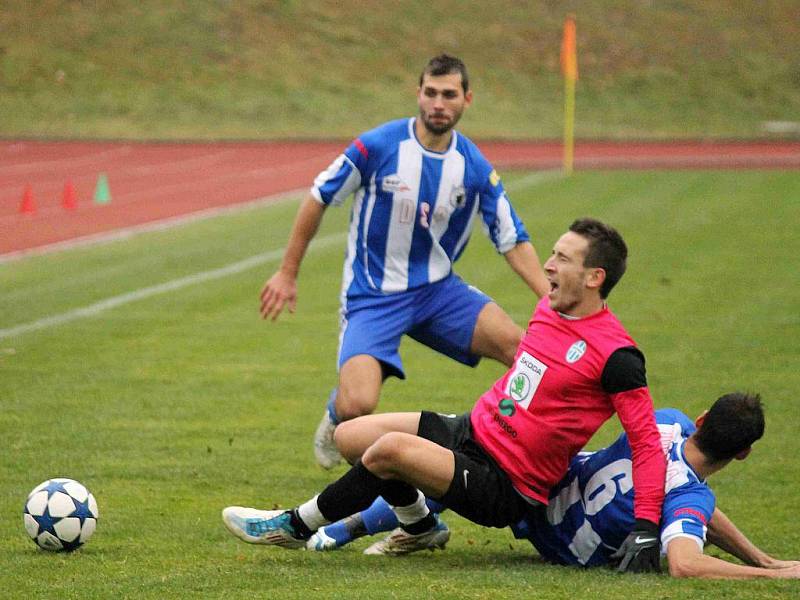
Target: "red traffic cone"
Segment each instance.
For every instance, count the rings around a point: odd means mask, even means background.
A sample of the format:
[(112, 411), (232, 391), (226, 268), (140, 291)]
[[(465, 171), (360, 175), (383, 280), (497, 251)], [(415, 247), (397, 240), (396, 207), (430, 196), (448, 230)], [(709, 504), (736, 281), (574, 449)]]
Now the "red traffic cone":
[(19, 207), (19, 212), (25, 214), (32, 214), (36, 213), (37, 209), (33, 194), (32, 188), (30, 184), (28, 184), (25, 189), (23, 195), (21, 203)]
[(62, 195), (62, 207), (67, 210), (75, 210), (77, 207), (77, 199), (74, 187), (71, 181), (69, 180), (65, 183)]

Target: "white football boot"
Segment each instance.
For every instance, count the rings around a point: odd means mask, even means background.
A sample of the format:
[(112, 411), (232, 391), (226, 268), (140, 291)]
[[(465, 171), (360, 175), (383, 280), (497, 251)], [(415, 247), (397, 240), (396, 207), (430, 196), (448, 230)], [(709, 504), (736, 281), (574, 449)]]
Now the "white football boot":
[(314, 435), (314, 452), (317, 463), (325, 469), (330, 469), (337, 465), (342, 461), (342, 457), (336, 446), (334, 439), (334, 433), (336, 425), (331, 421), (327, 407)]
[(423, 550), (443, 549), (450, 538), (450, 532), (448, 526), (437, 517), (437, 523), (432, 529), (417, 535), (410, 534), (398, 527), (382, 540), (368, 547), (363, 553), (369, 555), (380, 555), (397, 556)]
[(306, 544), (306, 549), (312, 551), (321, 551), (319, 552), (337, 550), (339, 547), (337, 540), (327, 534), (324, 527), (316, 531), (308, 541)]

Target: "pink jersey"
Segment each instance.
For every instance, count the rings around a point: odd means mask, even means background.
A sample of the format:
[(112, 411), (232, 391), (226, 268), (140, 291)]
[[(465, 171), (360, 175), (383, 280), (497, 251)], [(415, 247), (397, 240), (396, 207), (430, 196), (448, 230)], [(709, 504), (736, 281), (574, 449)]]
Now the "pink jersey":
[[(471, 414), (474, 437), (508, 475), (519, 493), (546, 504), (550, 488), (560, 480), (566, 472), (570, 461), (604, 422), (616, 411), (628, 436), (633, 453), (633, 479), (635, 490), (635, 516), (659, 523), (662, 503), (666, 465), (655, 420), (653, 403), (646, 386), (643, 356), (634, 348), (635, 344), (616, 317), (607, 308), (583, 319), (568, 319), (549, 308), (549, 299), (543, 298), (537, 306), (510, 370), (479, 398)], [(631, 362), (618, 359), (627, 353), (636, 369), (629, 369)]]

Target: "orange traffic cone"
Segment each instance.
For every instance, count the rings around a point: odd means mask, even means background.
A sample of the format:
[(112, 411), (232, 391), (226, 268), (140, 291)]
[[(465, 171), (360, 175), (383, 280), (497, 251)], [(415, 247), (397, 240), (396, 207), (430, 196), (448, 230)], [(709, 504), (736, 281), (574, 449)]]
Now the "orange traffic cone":
[(28, 184), (25, 189), (23, 195), (21, 203), (19, 207), (19, 212), (25, 214), (35, 214), (37, 210), (36, 204), (34, 198), (32, 188), (30, 184)]
[(77, 207), (77, 199), (74, 187), (70, 179), (65, 183), (62, 195), (62, 207), (67, 210), (75, 210)]

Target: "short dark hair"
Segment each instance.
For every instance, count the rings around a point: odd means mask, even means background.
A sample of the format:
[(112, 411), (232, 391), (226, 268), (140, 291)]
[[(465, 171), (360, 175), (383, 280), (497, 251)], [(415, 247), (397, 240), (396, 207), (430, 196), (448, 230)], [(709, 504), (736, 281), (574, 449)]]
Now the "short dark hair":
[(569, 230), (582, 236), (588, 240), (588, 250), (583, 262), (584, 267), (597, 268), (603, 268), (607, 274), (600, 290), (600, 295), (603, 299), (607, 298), (613, 288), (626, 271), (627, 247), (621, 235), (612, 227), (595, 219), (589, 218), (582, 218), (574, 221)]
[(746, 449), (763, 436), (765, 426), (763, 408), (759, 394), (735, 392), (721, 396), (708, 411), (701, 426), (693, 436), (699, 449), (713, 462), (731, 459)]
[(469, 89), (469, 80), (467, 70), (465, 65), (459, 58), (445, 54), (441, 54), (430, 59), (420, 75), (419, 82), (421, 88), (425, 74), (433, 76), (440, 76), (455, 73), (460, 73), (461, 77), (461, 84), (465, 95)]

